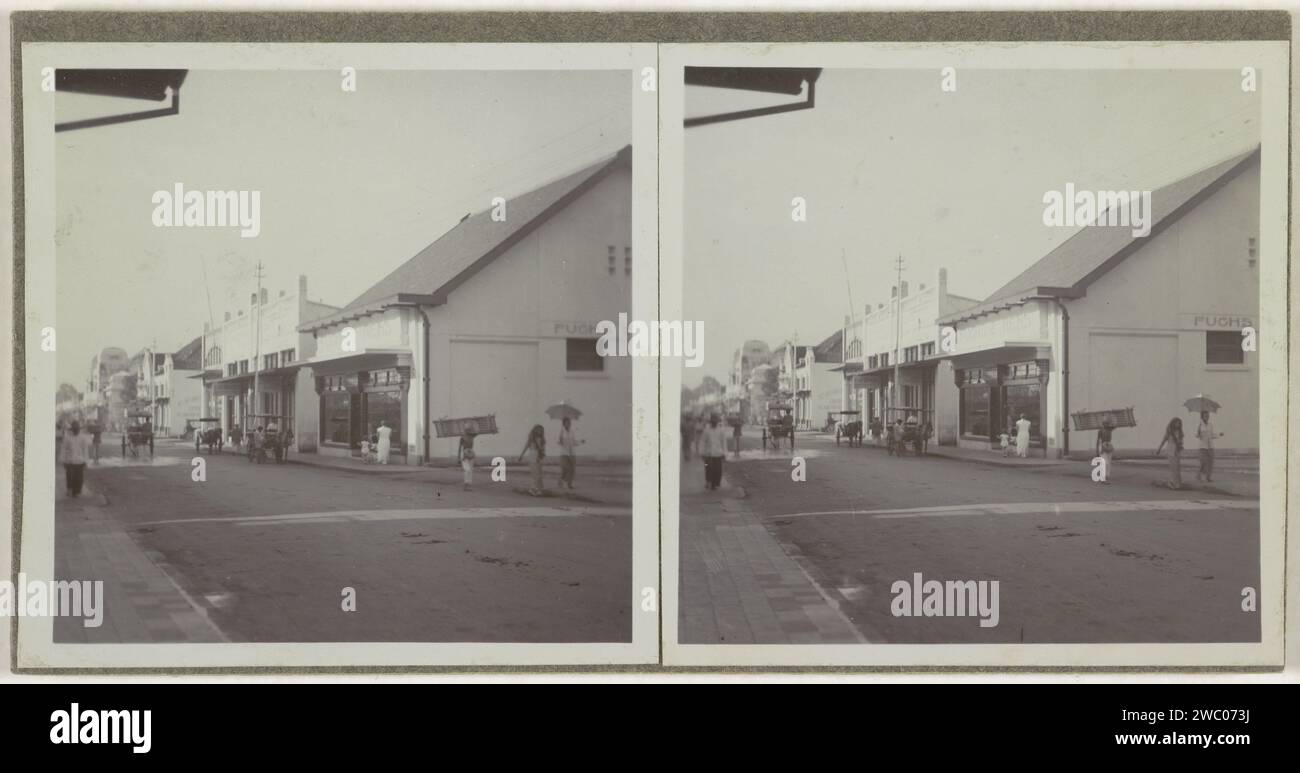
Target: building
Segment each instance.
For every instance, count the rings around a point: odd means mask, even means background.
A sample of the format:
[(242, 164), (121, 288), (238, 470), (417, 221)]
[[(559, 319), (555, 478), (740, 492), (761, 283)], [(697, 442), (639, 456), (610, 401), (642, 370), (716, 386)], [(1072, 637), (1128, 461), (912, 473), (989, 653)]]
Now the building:
[(939, 319), (962, 309), (977, 304), (978, 300), (948, 293), (946, 269), (940, 268), (935, 282), (928, 286), (922, 282), (913, 293), (907, 280), (892, 288), (890, 302), (865, 307), (862, 317), (847, 320), (842, 336), (844, 350), (841, 404), (844, 410), (859, 410), (866, 424), (878, 419), (885, 423), (915, 415), (921, 422), (930, 422), (934, 429), (934, 441), (943, 444), (956, 444), (958, 431), (958, 394), (954, 385), (950, 365), (942, 359)]
[(129, 370), (130, 358), (125, 350), (114, 347), (106, 347), (92, 357), (84, 393), (84, 412), (88, 420), (95, 421), (107, 429), (110, 424), (119, 428), (123, 419), (120, 415), (113, 419), (109, 414), (109, 402), (110, 380), (114, 374)]
[(1147, 237), (1134, 236), (1132, 227), (1087, 226), (975, 306), (948, 315), (939, 322), (955, 329), (954, 378), (960, 390), (961, 445), (985, 448), (1000, 429), (1023, 413), (1032, 422), (1032, 444), (1045, 455), (1092, 456), (1095, 432), (1071, 433), (1070, 414), (1083, 411), (1133, 407), (1138, 427), (1115, 432), (1115, 448), (1148, 452), (1158, 444), (1168, 420), (1181, 416), (1190, 439), (1197, 417), (1184, 410), (1183, 401), (1198, 394), (1210, 395), (1224, 406), (1215, 418), (1223, 450), (1259, 451), (1259, 378), (1257, 353), (1242, 350), (1242, 328), (1258, 325), (1259, 281), (1257, 254), (1260, 220), (1260, 150), (1255, 148), (1152, 192), (1152, 227)]
[(201, 360), (203, 337), (199, 336), (174, 353), (156, 354), (155, 359), (158, 364), (152, 376), (154, 419), (154, 430), (157, 435), (168, 437), (180, 437), (185, 435), (193, 419), (202, 418), (203, 386), (201, 380), (194, 378), (202, 375)]
[(236, 425), (246, 432), (275, 420), (282, 429), (293, 428), (295, 451), (314, 451), (318, 442), (314, 385), (310, 370), (300, 373), (300, 369), (317, 351), (314, 337), (299, 326), (340, 310), (336, 307), (307, 298), (307, 277), (299, 276), (296, 292), (281, 290), (272, 298), (269, 288), (249, 295), (248, 306), (225, 312), (222, 325), (206, 330), (198, 346), (205, 355), (192, 361), (191, 376), (199, 376), (205, 387), (193, 416), (176, 416), (180, 419), (199, 418), (198, 410), (218, 419), (226, 437)]
[(796, 360), (794, 374), (795, 412), (796, 429), (819, 429), (824, 426), (829, 415), (841, 410), (843, 380), (839, 368), (843, 361), (842, 340), (843, 330), (838, 330), (815, 347), (805, 347), (803, 356)]
[(767, 362), (772, 356), (771, 350), (765, 342), (757, 340), (749, 340), (735, 350), (726, 388), (728, 412), (738, 415), (746, 421), (755, 421), (754, 406), (751, 397), (750, 377), (754, 368)]
[(553, 442), (560, 425), (546, 416), (546, 407), (564, 401), (584, 412), (577, 424), (586, 456), (631, 458), (631, 359), (603, 356), (596, 351), (597, 323), (630, 311), (632, 272), (630, 146), (614, 155), (485, 211), (472, 214), (340, 310), (299, 327), (317, 340), (317, 355), (308, 361), (315, 378), (313, 417), (320, 431), (320, 453), (355, 456), (361, 439), (373, 433), (382, 420), (391, 428), (396, 461), (416, 464), (435, 457), (455, 458), (457, 437), (434, 438), (432, 420), (494, 415), (499, 432), (479, 436), (475, 451), (481, 457), (517, 457), (532, 426), (542, 424)]

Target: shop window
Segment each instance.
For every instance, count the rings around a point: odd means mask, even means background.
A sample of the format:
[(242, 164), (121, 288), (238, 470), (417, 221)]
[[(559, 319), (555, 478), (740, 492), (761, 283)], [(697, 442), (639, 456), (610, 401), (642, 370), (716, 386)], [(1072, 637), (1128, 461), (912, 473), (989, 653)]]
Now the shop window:
[(401, 440), (401, 397), (398, 391), (367, 392), (364, 396), (366, 403), (366, 433), (376, 439), (381, 422), (385, 422), (392, 431), (390, 437), (391, 447), (394, 452), (401, 452), (404, 447)]
[(322, 414), (322, 425), (325, 436), (327, 442), (341, 444), (346, 446), (351, 445), (351, 404), (352, 394), (345, 392), (327, 392), (321, 396)]
[(1040, 413), (1041, 387), (1036, 384), (1005, 386), (1005, 394), (1004, 409), (1002, 413), (1006, 418), (1008, 425), (1014, 426), (1023, 414), (1031, 423), (1030, 433), (1032, 438), (1041, 438), (1042, 434), (1041, 414)]
[(990, 400), (991, 388), (986, 385), (967, 386), (961, 390), (961, 434), (983, 437), (990, 437)]
[(1240, 333), (1235, 331), (1207, 331), (1205, 344), (1206, 358), (1206, 364), (1244, 364), (1244, 352), (1241, 345), (1242, 337)]
[(567, 338), (566, 343), (566, 370), (570, 372), (600, 372), (604, 370), (604, 358), (597, 352), (596, 345), (599, 339), (593, 338)]

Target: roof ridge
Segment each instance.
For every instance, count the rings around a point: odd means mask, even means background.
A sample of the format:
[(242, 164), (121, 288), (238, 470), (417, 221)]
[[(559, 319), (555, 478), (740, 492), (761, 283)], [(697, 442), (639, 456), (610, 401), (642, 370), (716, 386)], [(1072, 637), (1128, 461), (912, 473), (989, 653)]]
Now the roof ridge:
[[(465, 235), (474, 229), (479, 229), (495, 207), (470, 213), (393, 269), (346, 305), (340, 310), (350, 310), (369, 304), (400, 291), (386, 285), (406, 286), (408, 291), (431, 294), (441, 289), (501, 245), (529, 231), (540, 218), (552, 212), (554, 207), (594, 178), (623, 161), (630, 161), (632, 147), (628, 144), (612, 154), (604, 154), (598, 159), (513, 196), (505, 201), (507, 213), (521, 206), (527, 209), (536, 205), (538, 210), (516, 220), (498, 233)], [(410, 288), (396, 276), (413, 272), (420, 262), (439, 259), (446, 264), (457, 258), (465, 264), (450, 276), (439, 277), (437, 287)], [(451, 246), (451, 252), (460, 247), (462, 254), (437, 256), (433, 253), (440, 245), (446, 247), (458, 238), (470, 239), (471, 244)], [(479, 243), (472, 243), (477, 236)]]

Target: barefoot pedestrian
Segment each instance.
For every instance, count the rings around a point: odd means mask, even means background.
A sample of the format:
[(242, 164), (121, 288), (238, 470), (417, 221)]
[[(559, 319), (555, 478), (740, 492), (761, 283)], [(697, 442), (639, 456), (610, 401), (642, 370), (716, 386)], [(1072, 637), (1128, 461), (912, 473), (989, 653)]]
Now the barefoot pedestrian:
[(1170, 462), (1168, 487), (1174, 490), (1178, 490), (1182, 488), (1180, 464), (1184, 438), (1181, 418), (1173, 418), (1168, 424), (1161, 442), (1156, 451), (1158, 457), (1167, 444), (1169, 448), (1168, 457)]
[(544, 427), (539, 424), (533, 427), (529, 434), (523, 450), (519, 456), (519, 460), (523, 461), (528, 456), (532, 478), (532, 485), (528, 492), (534, 496), (541, 496), (544, 491), (544, 483), (542, 475), (542, 463), (545, 457), (545, 442)]

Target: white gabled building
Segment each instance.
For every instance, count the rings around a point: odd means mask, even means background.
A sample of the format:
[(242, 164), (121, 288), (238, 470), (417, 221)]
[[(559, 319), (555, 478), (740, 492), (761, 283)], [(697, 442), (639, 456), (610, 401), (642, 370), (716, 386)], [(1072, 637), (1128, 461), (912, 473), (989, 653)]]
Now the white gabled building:
[(357, 455), (361, 439), (374, 433), (380, 421), (388, 422), (398, 463), (419, 464), (433, 458), (455, 458), (458, 438), (436, 438), (433, 420), (494, 414), (500, 433), (480, 435), (475, 445), (479, 457), (517, 457), (533, 424), (543, 424), (552, 447), (560, 425), (546, 416), (547, 406), (565, 401), (584, 412), (576, 424), (585, 456), (631, 458), (631, 359), (601, 356), (596, 352), (597, 323), (630, 311), (632, 272), (631, 147), (614, 155), (505, 202), (505, 221), (494, 220), (491, 209), (472, 214), (340, 310), (299, 327), (316, 341), (316, 355), (307, 362), (315, 379), (311, 420), (319, 429), (321, 454)]
[(1135, 237), (1130, 227), (1087, 226), (976, 306), (948, 315), (939, 323), (955, 327), (954, 378), (960, 390), (961, 445), (984, 449), (1006, 424), (1023, 412), (1031, 422), (1032, 444), (1046, 456), (1091, 456), (1096, 432), (1071, 433), (1071, 413), (1133, 407), (1138, 427), (1115, 432), (1115, 447), (1146, 452), (1156, 447), (1170, 418), (1181, 417), (1190, 437), (1199, 418), (1185, 410), (1183, 401), (1198, 394), (1210, 395), (1224, 406), (1215, 418), (1221, 450), (1259, 451), (1259, 355), (1242, 350), (1242, 328), (1259, 324), (1260, 277), (1257, 256), (1260, 221), (1260, 152), (1258, 148), (1207, 168), (1152, 192), (1153, 223), (1149, 237)]

